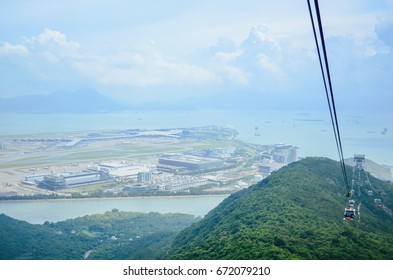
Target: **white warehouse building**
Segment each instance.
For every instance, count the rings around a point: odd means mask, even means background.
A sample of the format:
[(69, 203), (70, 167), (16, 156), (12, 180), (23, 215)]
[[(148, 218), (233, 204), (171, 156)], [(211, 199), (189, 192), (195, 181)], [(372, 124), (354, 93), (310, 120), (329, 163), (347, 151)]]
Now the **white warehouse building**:
[(132, 165), (124, 163), (103, 163), (99, 165), (99, 170), (104, 173), (109, 175), (110, 177), (122, 180), (131, 179), (132, 179), (136, 180), (138, 177), (138, 173), (143, 173), (148, 172), (150, 171), (148, 167), (139, 165)]

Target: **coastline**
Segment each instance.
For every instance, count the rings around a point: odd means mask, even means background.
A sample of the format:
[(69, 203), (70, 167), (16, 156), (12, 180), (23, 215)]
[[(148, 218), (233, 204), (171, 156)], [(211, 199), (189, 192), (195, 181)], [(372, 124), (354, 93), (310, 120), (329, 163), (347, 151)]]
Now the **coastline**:
[(58, 198), (46, 199), (48, 198), (42, 199), (7, 199), (1, 200), (0, 198), (0, 203), (26, 202), (38, 202), (42, 201), (44, 202), (67, 201), (83, 201), (106, 200), (132, 200), (149, 199), (166, 198), (170, 199), (171, 198), (176, 198), (211, 197), (227, 197), (231, 195), (232, 194), (205, 194), (197, 195), (193, 194), (195, 195), (165, 195), (159, 196), (155, 195), (149, 196), (143, 196), (121, 197), (97, 197), (75, 198)]
[(170, 213), (180, 213), (202, 217), (224, 200), (228, 196), (220, 195), (192, 195), (178, 196), (132, 197), (108, 198), (92, 198), (65, 200), (53, 200), (55, 199), (41, 200), (9, 201), (5, 203), (0, 203), (0, 212), (12, 218), (25, 221), (32, 224), (42, 224), (46, 222), (57, 222), (95, 214), (103, 214), (116, 208), (121, 212), (133, 212), (146, 213), (155, 212), (163, 214)]

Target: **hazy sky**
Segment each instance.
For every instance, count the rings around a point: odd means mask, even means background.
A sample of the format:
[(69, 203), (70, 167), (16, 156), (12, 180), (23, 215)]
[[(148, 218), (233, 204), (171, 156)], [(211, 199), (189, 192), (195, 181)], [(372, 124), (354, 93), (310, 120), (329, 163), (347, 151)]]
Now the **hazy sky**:
[[(236, 94), (243, 98), (254, 96), (281, 99), (289, 96), (303, 100), (324, 99), (322, 83), (308, 11), (306, 0), (185, 1), (177, 0), (147, 1), (111, 0), (76, 0), (60, 1), (38, 0), (16, 0), (12, 1), (0, 1), (0, 98), (31, 94), (47, 94), (59, 90), (74, 91), (87, 86), (115, 99), (131, 102), (173, 101), (200, 96)], [(337, 98), (341, 103), (353, 102), (354, 106), (385, 108), (393, 104), (393, 0), (319, 0), (325, 31), (334, 87)]]

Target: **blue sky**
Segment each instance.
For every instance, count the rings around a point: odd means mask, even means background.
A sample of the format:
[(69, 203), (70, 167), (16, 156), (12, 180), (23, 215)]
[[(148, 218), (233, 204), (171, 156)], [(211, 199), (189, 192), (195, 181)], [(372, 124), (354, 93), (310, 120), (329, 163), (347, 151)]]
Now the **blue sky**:
[[(32, 94), (47, 94), (60, 90), (76, 91), (81, 88), (93, 88), (114, 99), (130, 103), (151, 102), (174, 102), (189, 98), (232, 95), (237, 95), (243, 99), (257, 96), (263, 99), (281, 100), (289, 98), (313, 102), (324, 101), (322, 82), (308, 13), (306, 0), (202, 1), (165, 0), (161, 1), (100, 1), (84, 0), (57, 1), (39, 0), (34, 1), (16, 0), (12, 1), (0, 1), (0, 90), (0, 98)], [(334, 87), (338, 102), (351, 103), (362, 108), (371, 107), (385, 109), (393, 103), (392, 91), (393, 83), (393, 1), (389, 0), (320, 0)]]

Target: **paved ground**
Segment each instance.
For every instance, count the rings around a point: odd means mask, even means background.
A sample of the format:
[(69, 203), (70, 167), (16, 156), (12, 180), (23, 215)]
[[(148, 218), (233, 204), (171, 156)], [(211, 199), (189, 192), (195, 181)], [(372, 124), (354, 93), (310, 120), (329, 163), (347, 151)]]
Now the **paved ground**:
[[(5, 144), (5, 149), (0, 150), (0, 196), (17, 194), (20, 195), (28, 195), (49, 192), (38, 188), (21, 184), (26, 175), (41, 174), (60, 173), (65, 171), (80, 172), (90, 166), (97, 165), (101, 161), (123, 161), (133, 162), (144, 161), (153, 164), (157, 161), (157, 155), (169, 152), (183, 152), (187, 150), (195, 148), (200, 149), (218, 146), (223, 144), (217, 141), (196, 141), (160, 138), (117, 139), (117, 140), (110, 139), (102, 141), (81, 142), (69, 148), (64, 148), (64, 142), (48, 141), (31, 141), (31, 139), (62, 138), (60, 134), (45, 136), (41, 135), (35, 138), (31, 136), (17, 139), (30, 139), (30, 141), (15, 141), (15, 138), (4, 138), (0, 139), (0, 143)], [(73, 135), (69, 135), (63, 137), (74, 138), (83, 137), (80, 132)]]

